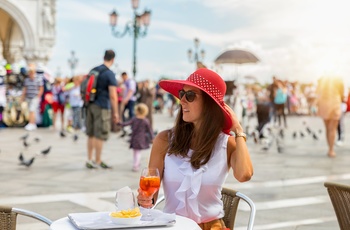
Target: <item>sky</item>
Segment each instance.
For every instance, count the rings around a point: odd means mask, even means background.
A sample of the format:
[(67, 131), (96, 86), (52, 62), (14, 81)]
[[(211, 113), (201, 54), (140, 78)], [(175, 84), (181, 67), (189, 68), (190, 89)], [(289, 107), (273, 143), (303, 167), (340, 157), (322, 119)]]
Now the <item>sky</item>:
[[(316, 82), (318, 78), (324, 75), (341, 76), (350, 87), (350, 1), (346, 0), (182, 0), (141, 0), (137, 12), (141, 14), (146, 9), (151, 10), (151, 20), (146, 36), (137, 40), (137, 69), (136, 80), (152, 79), (157, 80), (163, 77), (178, 79), (184, 79), (195, 70), (195, 63), (189, 60), (187, 54), (188, 49), (194, 49), (194, 38), (200, 39), (199, 50), (204, 49), (206, 54), (203, 62), (207, 67), (216, 71), (226, 80), (250, 81), (245, 76), (253, 77), (263, 84), (271, 81), (273, 75), (283, 80), (306, 82)], [(71, 70), (67, 60), (71, 57), (71, 51), (75, 51), (78, 62), (75, 70), (76, 74), (85, 74), (93, 67), (102, 63), (104, 51), (109, 48), (115, 50), (117, 55), (112, 69), (118, 76), (125, 70), (132, 77), (133, 38), (128, 34), (121, 38), (113, 37), (109, 23), (109, 14), (115, 9), (119, 15), (117, 30), (123, 31), (127, 22), (134, 18), (130, 0), (57, 0), (56, 25), (56, 41), (48, 67), (55, 73), (59, 72), (63, 75), (71, 75)], [(232, 64), (215, 65), (214, 60), (223, 52), (230, 49), (242, 49), (251, 52), (260, 59), (259, 63), (238, 65)]]

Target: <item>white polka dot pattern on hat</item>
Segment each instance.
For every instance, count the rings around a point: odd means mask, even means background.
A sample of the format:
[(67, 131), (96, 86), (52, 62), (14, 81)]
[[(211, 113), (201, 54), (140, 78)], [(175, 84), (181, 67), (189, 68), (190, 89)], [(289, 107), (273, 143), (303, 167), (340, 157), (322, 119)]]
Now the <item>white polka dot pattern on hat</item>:
[(222, 104), (223, 102), (224, 93), (219, 90), (214, 84), (201, 76), (201, 75), (194, 73), (189, 76), (187, 80), (188, 81), (192, 82), (199, 86), (201, 90), (205, 91), (206, 93), (215, 98), (215, 100)]

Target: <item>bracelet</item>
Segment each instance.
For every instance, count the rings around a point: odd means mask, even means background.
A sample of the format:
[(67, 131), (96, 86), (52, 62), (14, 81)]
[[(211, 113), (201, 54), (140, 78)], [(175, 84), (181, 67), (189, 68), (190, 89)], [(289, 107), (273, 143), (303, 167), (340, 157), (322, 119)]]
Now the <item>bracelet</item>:
[(241, 132), (236, 132), (238, 133), (231, 131), (230, 133), (231, 135), (234, 134), (235, 138), (241, 137), (244, 138), (245, 143), (247, 138), (247, 137), (245, 133)]

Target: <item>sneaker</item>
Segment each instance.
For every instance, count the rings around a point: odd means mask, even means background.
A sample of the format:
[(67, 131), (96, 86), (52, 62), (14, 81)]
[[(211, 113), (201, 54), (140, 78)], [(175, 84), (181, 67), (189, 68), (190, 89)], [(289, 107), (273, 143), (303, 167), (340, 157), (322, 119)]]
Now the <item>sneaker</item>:
[(103, 162), (101, 162), (99, 166), (104, 169), (111, 169), (112, 167), (107, 165)]
[(126, 136), (126, 133), (123, 129), (123, 132), (121, 136), (119, 137), (123, 137)]
[(343, 146), (344, 143), (342, 142), (344, 141), (338, 140), (336, 143), (337, 146)]
[(37, 128), (36, 124), (34, 124), (28, 123), (25, 127), (26, 130), (28, 131), (32, 131), (37, 129)]
[(89, 169), (94, 169), (98, 167), (95, 163), (91, 161), (87, 161), (86, 163), (86, 167)]

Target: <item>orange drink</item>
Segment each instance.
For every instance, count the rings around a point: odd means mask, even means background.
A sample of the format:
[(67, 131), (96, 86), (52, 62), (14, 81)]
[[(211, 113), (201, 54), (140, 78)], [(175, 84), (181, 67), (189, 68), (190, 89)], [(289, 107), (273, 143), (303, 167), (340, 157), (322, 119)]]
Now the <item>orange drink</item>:
[(160, 178), (157, 176), (150, 176), (144, 177), (146, 176), (141, 176), (140, 179), (140, 187), (142, 190), (142, 191), (146, 192), (148, 196), (151, 196), (159, 190), (160, 184)]

